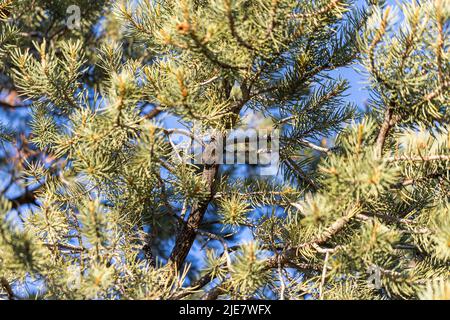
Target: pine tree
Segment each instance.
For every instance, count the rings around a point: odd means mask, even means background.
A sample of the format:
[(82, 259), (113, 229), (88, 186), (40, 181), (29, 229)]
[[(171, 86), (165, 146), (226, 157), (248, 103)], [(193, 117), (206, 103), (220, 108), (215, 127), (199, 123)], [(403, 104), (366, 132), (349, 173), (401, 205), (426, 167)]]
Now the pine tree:
[[(450, 173), (449, 93), (450, 71), (449, 36), (450, 0), (404, 1), (395, 6), (372, 0), (361, 6), (353, 0), (197, 0), (87, 1), (1, 0), (0, 27), (1, 108), (6, 112), (0, 125), (2, 184), (0, 203), (0, 298), (91, 299), (450, 299)], [(223, 165), (216, 155), (230, 131), (250, 127), (269, 128), (269, 148), (276, 149), (275, 132), (279, 132), (279, 173), (273, 177), (253, 175), (254, 165)], [(336, 75), (341, 68), (358, 66), (366, 77), (370, 97), (364, 110), (346, 101), (349, 82)], [(184, 161), (173, 139), (174, 133), (197, 141), (199, 131), (205, 151), (201, 164)], [(246, 122), (248, 113), (262, 116), (265, 121)], [(79, 23), (71, 27), (69, 19), (75, 19), (79, 8)], [(184, 129), (166, 126), (176, 120)]]

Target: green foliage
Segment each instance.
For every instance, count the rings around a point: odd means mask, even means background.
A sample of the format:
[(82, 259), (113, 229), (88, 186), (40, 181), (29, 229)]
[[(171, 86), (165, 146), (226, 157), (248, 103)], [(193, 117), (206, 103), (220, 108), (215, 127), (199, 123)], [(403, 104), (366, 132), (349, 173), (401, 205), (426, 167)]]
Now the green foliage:
[[(448, 122), (448, 66), (448, 51), (445, 44), (448, 37), (448, 31), (445, 26), (450, 10), (447, 1), (425, 1), (418, 5), (415, 1), (402, 3), (399, 8), (375, 8), (371, 17), (364, 35), (360, 39), (363, 56), (363, 64), (370, 73), (374, 86), (374, 107), (383, 106), (392, 106), (402, 123), (409, 124), (421, 123), (433, 126), (433, 121)], [(399, 10), (404, 15), (404, 19), (398, 21)]]

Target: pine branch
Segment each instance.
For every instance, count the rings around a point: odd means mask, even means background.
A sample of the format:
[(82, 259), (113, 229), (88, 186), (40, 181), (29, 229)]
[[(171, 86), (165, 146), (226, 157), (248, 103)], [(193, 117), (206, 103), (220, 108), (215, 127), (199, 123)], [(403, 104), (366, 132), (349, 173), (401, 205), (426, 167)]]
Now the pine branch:
[(44, 243), (43, 245), (49, 248), (54, 249), (67, 250), (71, 252), (76, 252), (78, 253), (86, 251), (86, 250), (84, 247), (76, 246), (70, 244), (56, 243), (58, 244)]
[(385, 112), (384, 116), (384, 120), (381, 127), (377, 137), (375, 151), (376, 149), (376, 153), (381, 159), (382, 155), (384, 146), (388, 135), (391, 129), (395, 124), (396, 122), (396, 118), (394, 115), (393, 107), (392, 106), (388, 106)]
[(236, 40), (239, 44), (248, 49), (254, 51), (255, 49), (251, 44), (246, 41), (239, 35), (237, 30), (236, 29), (235, 22), (232, 10), (232, 6), (231, 1), (233, 0), (224, 0), (224, 4), (226, 11), (226, 13), (228, 20), (229, 27), (232, 35)]
[(218, 285), (208, 291), (201, 299), (202, 300), (217, 300), (220, 295), (224, 293), (224, 291), (221, 286), (221, 284)]
[(9, 283), (6, 278), (2, 277), (0, 279), (0, 283), (2, 287), (6, 292), (9, 300), (13, 300), (15, 297), (15, 295), (10, 284)]
[(11, 104), (5, 101), (0, 101), (0, 107), (8, 110), (12, 110), (22, 108), (28, 107), (24, 104)]
[(282, 253), (280, 258), (276, 257), (268, 259), (266, 264), (268, 268), (276, 268), (280, 260), (282, 264), (286, 264), (296, 257), (299, 251), (300, 250), (315, 249), (322, 244), (326, 242), (339, 232), (346, 227), (346, 225), (350, 222), (352, 218), (356, 216), (360, 210), (360, 206), (356, 206), (349, 210), (346, 216), (338, 219), (329, 227), (325, 230), (313, 240), (296, 246), (295, 248), (290, 248)]
[[(210, 202), (214, 196), (214, 191), (215, 183), (219, 170), (219, 164), (216, 164), (214, 158), (205, 159), (205, 161), (213, 164), (205, 164), (202, 175), (202, 179), (206, 185), (208, 196), (194, 204), (191, 209), (191, 212), (185, 225), (183, 225), (177, 236), (176, 242), (169, 259), (170, 263), (175, 265), (179, 269), (181, 268), (193, 244), (196, 237), (196, 231), (200, 226)], [(214, 138), (206, 148), (216, 148)], [(213, 158), (215, 156), (211, 154)]]
[(17, 209), (23, 205), (33, 205), (38, 206), (36, 194), (42, 186), (41, 186), (31, 190), (26, 190), (26, 192), (22, 194), (22, 195), (10, 200), (12, 204), (12, 209)]
[(314, 150), (324, 153), (329, 153), (333, 150), (332, 149), (319, 146), (312, 143), (306, 140), (301, 140), (300, 143), (301, 144)]

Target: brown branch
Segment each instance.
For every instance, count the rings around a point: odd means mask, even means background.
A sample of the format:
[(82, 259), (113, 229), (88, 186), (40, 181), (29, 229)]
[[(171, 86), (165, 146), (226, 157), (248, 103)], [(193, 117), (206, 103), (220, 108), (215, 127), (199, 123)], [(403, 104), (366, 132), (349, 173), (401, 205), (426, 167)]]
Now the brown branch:
[[(297, 263), (290, 261), (286, 261), (282, 263), (303, 272), (309, 272), (313, 271), (316, 272), (320, 272), (323, 268), (323, 266), (319, 265), (304, 263)], [(207, 273), (190, 285), (189, 287), (194, 290), (198, 290), (201, 289), (210, 283), (214, 279), (211, 273)], [(216, 299), (221, 294), (222, 288), (220, 284), (207, 292), (202, 298), (202, 300), (212, 300)], [(171, 300), (180, 300), (193, 293), (188, 290), (177, 295), (171, 298)], [(269, 266), (268, 269), (278, 267), (276, 266)], [(225, 262), (222, 266), (226, 266)], [(230, 248), (231, 250), (237, 248)], [(280, 256), (278, 254), (278, 259)]]
[[(219, 164), (214, 162), (211, 164), (205, 164), (202, 175), (202, 178), (207, 188), (208, 196), (198, 201), (192, 206), (191, 211), (186, 224), (182, 225), (178, 234), (175, 245), (169, 259), (170, 263), (175, 264), (179, 270), (185, 260), (192, 246), (197, 234), (196, 230), (199, 228), (210, 202), (214, 196), (214, 189), (215, 183), (219, 169)], [(206, 148), (216, 148), (216, 142), (213, 138), (211, 142)], [(205, 159), (207, 163), (213, 159)]]
[(286, 166), (291, 170), (299, 175), (302, 180), (310, 187), (315, 191), (319, 189), (319, 187), (317, 183), (305, 173), (302, 169), (292, 158), (289, 158), (285, 160), (285, 162)]
[(409, 186), (434, 180), (435, 179), (441, 179), (448, 174), (445, 172), (438, 172), (428, 175), (412, 179), (405, 179), (399, 182), (392, 185), (392, 188), (396, 189), (400, 189)]
[(10, 300), (14, 299), (15, 296), (11, 286), (7, 280), (6, 278), (2, 277), (0, 279), (0, 284), (6, 292), (8, 296), (9, 301)]
[(219, 296), (223, 293), (223, 288), (222, 290), (221, 284), (219, 284), (206, 293), (201, 299), (202, 300), (217, 300)]
[(21, 108), (25, 108), (28, 107), (24, 104), (17, 104), (19, 105), (9, 103), (9, 102), (4, 101), (0, 101), (0, 107), (7, 110), (13, 110)]
[(356, 217), (358, 219), (364, 221), (370, 220), (374, 218), (377, 218), (389, 223), (394, 223), (400, 226), (405, 227), (412, 228), (417, 227), (417, 229), (413, 229), (414, 234), (430, 234), (431, 230), (425, 227), (421, 227), (417, 225), (414, 221), (403, 218), (396, 217), (391, 215), (382, 214), (378, 213), (366, 213), (364, 214), (357, 214)]
[(388, 135), (391, 129), (395, 124), (397, 121), (397, 116), (394, 115), (394, 112), (392, 106), (388, 106), (385, 112), (384, 119), (376, 140), (376, 153), (379, 158), (383, 157), (382, 156), (384, 146)]
[(387, 163), (388, 162), (404, 162), (408, 161), (413, 162), (418, 162), (439, 161), (450, 161), (450, 155), (441, 155), (421, 156), (409, 156), (403, 155), (405, 156), (397, 156), (386, 158)]
[(144, 116), (145, 119), (152, 119), (159, 115), (162, 111), (162, 110), (158, 108), (154, 108), (154, 109), (149, 112), (149, 113)]
[(145, 235), (144, 242), (144, 246), (143, 244), (142, 250), (144, 254), (146, 259), (151, 266), (155, 268), (157, 267), (156, 264), (156, 260), (152, 249), (153, 243), (155, 236), (155, 227), (153, 224), (152, 229), (149, 233)]
[(425, 103), (429, 102), (437, 97), (443, 92), (445, 92), (450, 85), (450, 81), (445, 81), (440, 85), (432, 92), (426, 95), (423, 99), (422, 104)]
[(74, 252), (83, 252), (87, 250), (84, 247), (76, 246), (68, 244), (59, 244), (61, 243), (54, 244), (48, 243), (44, 243), (43, 245), (49, 248), (62, 250), (66, 250)]
[(309, 271), (319, 272), (323, 270), (323, 266), (313, 264), (303, 263), (297, 263), (290, 261), (286, 262), (286, 266), (287, 264), (290, 268), (291, 267), (303, 272), (311, 272)]
[(188, 10), (186, 10), (184, 15), (185, 21), (179, 25), (179, 31), (181, 34), (188, 35), (193, 41), (195, 45), (204, 56), (213, 63), (224, 69), (247, 69), (246, 67), (240, 66), (235, 66), (221, 60), (214, 54), (198, 36), (195, 29), (193, 28), (193, 24), (191, 23), (189, 15)]
[(272, 0), (271, 6), (270, 17), (270, 23), (267, 28), (266, 33), (266, 39), (271, 35), (273, 34), (273, 30), (275, 29), (276, 25), (276, 18), (277, 10), (279, 2), (278, 0)]
[(309, 249), (313, 249), (317, 251), (318, 246), (325, 243), (335, 235), (341, 231), (359, 211), (360, 207), (357, 205), (348, 212), (346, 216), (340, 218), (333, 223), (330, 227), (325, 230), (313, 240), (294, 247), (287, 250), (280, 256), (271, 258), (267, 260), (267, 269), (277, 268), (279, 263), (283, 264), (287, 264), (294, 258), (298, 255), (299, 250)]
[(0, 100), (0, 107), (4, 109), (11, 110), (22, 108), (25, 108), (29, 106), (21, 100), (17, 99), (19, 95), (17, 91), (13, 89), (10, 89), (6, 96), (3, 100)]
[(224, 0), (224, 3), (227, 13), (228, 22), (232, 36), (234, 37), (239, 44), (248, 49), (252, 51), (256, 50), (253, 46), (241, 37), (236, 29), (235, 23), (232, 10), (231, 1), (232, 0)]
[(438, 70), (438, 77), (440, 84), (444, 83), (443, 61), (443, 53), (445, 52), (444, 39), (445, 39), (444, 32), (444, 19), (442, 1), (436, 1), (436, 19), (438, 31), (438, 36), (436, 48), (436, 54)]
[(240, 66), (232, 65), (219, 59), (207, 46), (203, 44), (197, 36), (195, 32), (191, 31), (190, 34), (191, 39), (192, 39), (197, 47), (204, 56), (211, 62), (215, 64), (224, 69), (239, 70), (239, 69), (244, 70), (248, 68), (244, 66)]
[[(207, 189), (208, 196), (202, 198), (198, 200), (192, 205), (190, 214), (185, 224), (182, 225), (177, 235), (174, 247), (170, 255), (168, 263), (173, 264), (180, 269), (186, 258), (195, 240), (199, 228), (203, 220), (205, 214), (210, 203), (214, 198), (216, 191), (216, 182), (220, 166), (217, 162), (217, 151), (221, 154), (223, 150), (218, 150), (219, 142), (226, 138), (223, 132), (219, 132), (212, 136), (209, 144), (205, 148), (203, 160), (205, 164), (203, 168), (202, 179)], [(247, 86), (243, 83), (241, 87), (244, 97), (233, 106), (233, 117), (227, 128), (233, 127), (242, 108), (250, 99)]]

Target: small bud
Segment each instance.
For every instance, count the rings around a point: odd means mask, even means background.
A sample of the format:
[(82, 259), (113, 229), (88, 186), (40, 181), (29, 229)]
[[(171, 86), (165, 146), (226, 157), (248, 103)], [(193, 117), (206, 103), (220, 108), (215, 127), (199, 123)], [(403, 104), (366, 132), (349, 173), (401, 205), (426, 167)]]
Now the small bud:
[(187, 22), (183, 22), (178, 24), (177, 25), (176, 27), (178, 32), (184, 35), (188, 33), (190, 30), (190, 24)]

